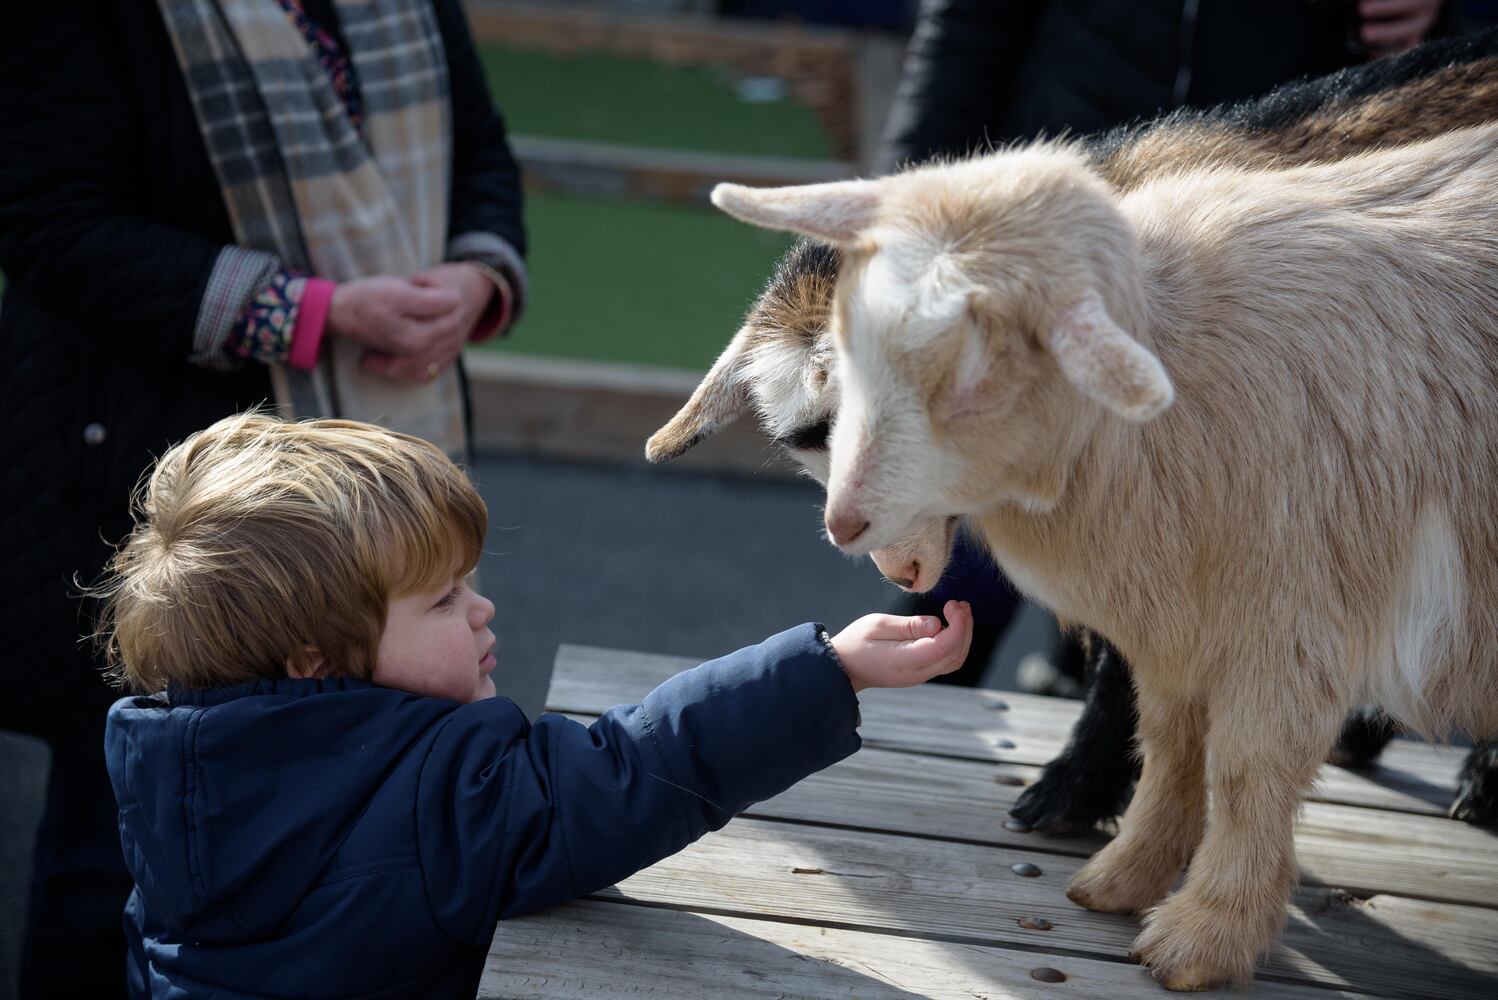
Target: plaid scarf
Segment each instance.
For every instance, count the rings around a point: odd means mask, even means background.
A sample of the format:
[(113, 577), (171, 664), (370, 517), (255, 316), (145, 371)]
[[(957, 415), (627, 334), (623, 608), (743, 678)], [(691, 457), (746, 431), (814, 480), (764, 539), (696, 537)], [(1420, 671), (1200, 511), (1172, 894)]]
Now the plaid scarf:
[[(349, 55), (357, 72), (363, 101), (362, 132), (354, 126), (317, 57), (280, 5), (268, 0), (157, 0), (175, 49), (239, 245), (276, 254), (285, 265), (340, 282), (383, 273), (405, 276), (442, 261), (447, 237), (451, 136), (447, 67), (436, 18), (425, 0), (335, 0)], [(328, 337), (317, 369), (309, 373), (272, 365), (272, 380), (280, 405), (295, 416), (339, 416), (372, 421), (428, 439), (456, 456), (465, 449), (460, 376), (456, 365), (426, 385), (395, 381), (360, 370), (361, 345)]]

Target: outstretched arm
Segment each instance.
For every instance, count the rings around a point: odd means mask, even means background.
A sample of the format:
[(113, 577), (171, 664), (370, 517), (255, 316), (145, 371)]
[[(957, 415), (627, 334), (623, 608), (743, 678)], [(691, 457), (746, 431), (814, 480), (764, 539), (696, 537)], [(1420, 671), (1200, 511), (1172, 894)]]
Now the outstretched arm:
[(612, 708), (589, 727), (553, 714), (528, 725), (513, 703), (498, 698), (458, 709), (432, 748), (422, 773), (416, 811), (421, 862), (436, 917), (449, 935), (478, 944), (486, 941), (498, 919), (532, 911), (607, 886), (683, 848), (753, 804), (848, 756), (859, 747), (857, 688), (909, 686), (961, 664), (971, 632), (970, 611), (954, 602), (947, 606), (948, 627), (933, 619), (867, 615), (832, 638), (810, 623), (674, 676), (635, 705)]
[(459, 709), (433, 747), (423, 771), (417, 807), (421, 861), (437, 919), (450, 935), (477, 944), (488, 940), (496, 920), (545, 907), (602, 888), (673, 853), (750, 806), (858, 749), (858, 709), (852, 686), (819, 629), (804, 625), (672, 677), (636, 705), (612, 708), (589, 727), (549, 713), (528, 726), (513, 704), (498, 698)]

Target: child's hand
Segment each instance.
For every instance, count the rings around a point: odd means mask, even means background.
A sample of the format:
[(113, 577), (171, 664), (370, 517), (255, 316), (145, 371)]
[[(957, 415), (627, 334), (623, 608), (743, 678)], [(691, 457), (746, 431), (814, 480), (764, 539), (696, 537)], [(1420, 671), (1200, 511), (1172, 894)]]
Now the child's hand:
[(856, 620), (830, 640), (852, 684), (855, 693), (871, 687), (906, 687), (918, 685), (938, 675), (955, 671), (966, 659), (972, 636), (972, 614), (968, 602), (948, 601), (942, 610), (949, 624), (944, 628), (938, 618), (932, 616), (900, 617), (884, 614), (872, 614)]

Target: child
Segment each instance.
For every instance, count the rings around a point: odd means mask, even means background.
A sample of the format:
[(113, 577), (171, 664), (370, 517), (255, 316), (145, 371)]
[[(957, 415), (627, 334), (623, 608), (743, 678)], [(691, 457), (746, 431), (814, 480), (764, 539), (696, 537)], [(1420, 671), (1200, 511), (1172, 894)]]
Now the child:
[(966, 606), (948, 605), (949, 628), (934, 619), (867, 615), (831, 639), (818, 625), (803, 625), (669, 679), (637, 705), (614, 708), (589, 727), (551, 714), (529, 724), (512, 702), (494, 697), (493, 604), (464, 584), (485, 539), (487, 510), (462, 473), (436, 448), (410, 437), (347, 420), (290, 423), (253, 413), (224, 419), (165, 453), (140, 499), (136, 530), (111, 563), (102, 631), (118, 680), (143, 694), (119, 701), (110, 711), (105, 744), (125, 855), (137, 885), (125, 909), (133, 996), (472, 997), (497, 921), (605, 887), (669, 855), (743, 810), (857, 750), (858, 689), (918, 684), (963, 662), (972, 624)]

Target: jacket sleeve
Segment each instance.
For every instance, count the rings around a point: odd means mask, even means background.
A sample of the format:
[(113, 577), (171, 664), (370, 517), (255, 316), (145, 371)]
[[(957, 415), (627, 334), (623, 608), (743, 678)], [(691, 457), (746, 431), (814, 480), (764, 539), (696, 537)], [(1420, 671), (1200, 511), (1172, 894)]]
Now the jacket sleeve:
[(612, 708), (589, 727), (553, 714), (527, 727), (514, 704), (498, 698), (460, 709), (435, 742), (420, 779), (417, 805), (419, 854), (434, 915), (446, 933), (461, 941), (486, 945), (498, 921), (603, 888), (675, 852), (745, 809), (849, 755), (859, 747), (857, 702), (848, 679), (815, 626), (804, 625), (672, 677), (637, 705)]
[(880, 167), (887, 171), (907, 162), (921, 162), (939, 154), (966, 155), (983, 144), (985, 127), (993, 123), (1009, 102), (1038, 14), (1039, 0), (922, 0), (906, 55), (901, 79), (887, 123)]
[[(0, 5), (0, 34), (6, 54), (0, 63), (0, 211), (0, 266), (9, 282), (50, 313), (82, 329), (96, 329), (101, 337), (141, 336), (141, 351), (178, 359), (191, 355), (199, 305), (223, 246), (143, 216), (135, 208), (134, 181), (148, 159), (135, 118), (142, 110), (134, 105), (123, 61), (130, 55), (112, 43), (112, 14), (102, 4), (77, 0), (8, 0)], [(272, 260), (245, 262), (268, 274), (275, 269)], [(247, 290), (261, 277), (257, 270), (242, 280)]]
[(488, 84), (459, 0), (436, 0), (435, 10), (448, 63), (452, 111), (453, 145), (452, 198), (449, 221), (449, 258), (477, 258), (504, 272), (517, 296), (517, 307), (523, 306), (527, 279), (523, 258), (526, 252), (526, 237), (522, 217), (522, 193), (519, 167), (508, 145), (505, 122), (490, 97)]

